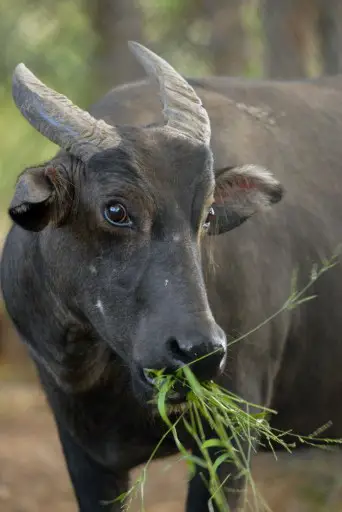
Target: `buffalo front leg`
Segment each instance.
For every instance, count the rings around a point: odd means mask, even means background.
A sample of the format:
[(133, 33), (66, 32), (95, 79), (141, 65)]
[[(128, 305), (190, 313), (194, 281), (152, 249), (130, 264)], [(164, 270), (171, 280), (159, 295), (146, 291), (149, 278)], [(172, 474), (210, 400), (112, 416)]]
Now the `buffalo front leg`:
[(58, 426), (59, 434), (69, 473), (73, 486), (79, 507), (79, 512), (118, 512), (122, 510), (122, 504), (114, 501), (118, 496), (127, 490), (128, 486), (128, 472), (125, 471), (117, 473), (99, 464), (88, 455), (77, 442), (73, 439), (68, 431), (59, 425)]

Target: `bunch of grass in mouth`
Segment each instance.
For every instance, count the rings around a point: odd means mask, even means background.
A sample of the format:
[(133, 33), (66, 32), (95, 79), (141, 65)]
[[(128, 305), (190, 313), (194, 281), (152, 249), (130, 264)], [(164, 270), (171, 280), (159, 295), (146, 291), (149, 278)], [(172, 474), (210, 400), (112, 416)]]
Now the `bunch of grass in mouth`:
[[(244, 477), (251, 489), (254, 503), (252, 510), (270, 510), (257, 491), (250, 469), (250, 457), (256, 450), (257, 444), (261, 442), (275, 453), (277, 446), (290, 452), (299, 444), (326, 447), (333, 444), (342, 444), (342, 440), (317, 437), (331, 424), (328, 423), (309, 436), (301, 436), (289, 431), (284, 432), (271, 427), (270, 418), (276, 411), (249, 402), (226, 390), (214, 382), (200, 383), (191, 370), (191, 364), (180, 368), (174, 375), (165, 375), (163, 371), (153, 372), (156, 391), (155, 404), (160, 415), (168, 428), (145, 465), (140, 475), (131, 488), (117, 499), (129, 506), (135, 494), (140, 494), (141, 512), (145, 512), (144, 499), (144, 489), (148, 468), (166, 437), (172, 435), (181, 456), (187, 464), (191, 478), (195, 472), (200, 472), (208, 489), (210, 497), (208, 504), (208, 511), (231, 512), (223, 489), (230, 486), (229, 478), (234, 478), (229, 474), (224, 481), (219, 481), (218, 470), (222, 464), (231, 463), (239, 473), (233, 477)], [(291, 309), (313, 298), (304, 295), (310, 286), (327, 270), (336, 264), (334, 255), (332, 260), (325, 260), (320, 269), (314, 267), (308, 283), (300, 292), (296, 291), (294, 278), (292, 285), (292, 293), (284, 305), (274, 314), (255, 328), (252, 333), (282, 312)], [(180, 385), (188, 390), (185, 403), (176, 409), (168, 404), (168, 397), (172, 395), (174, 388)], [(180, 439), (179, 432), (185, 430), (191, 437), (199, 455), (195, 455), (184, 446)], [(250, 332), (233, 341), (242, 341)], [(205, 436), (209, 426), (210, 437)], [(247, 499), (246, 493), (243, 499)]]

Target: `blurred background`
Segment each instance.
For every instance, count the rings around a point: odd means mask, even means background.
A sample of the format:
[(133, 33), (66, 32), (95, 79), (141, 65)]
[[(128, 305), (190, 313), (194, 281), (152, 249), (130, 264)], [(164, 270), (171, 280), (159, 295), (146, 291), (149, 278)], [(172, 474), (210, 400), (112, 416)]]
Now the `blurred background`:
[[(11, 76), (16, 63), (23, 62), (48, 84), (84, 108), (113, 86), (143, 77), (144, 73), (128, 50), (127, 40), (138, 40), (169, 60), (179, 71), (188, 76), (201, 76), (211, 74), (263, 78), (288, 79), (340, 73), (342, 66), (342, 0), (35, 0), (0, 0), (0, 249), (9, 226), (9, 220), (6, 212), (17, 176), (25, 166), (37, 163), (53, 155), (56, 148), (31, 128), (14, 106), (11, 97)], [(0, 512), (39, 512), (48, 510), (70, 512), (76, 510), (52, 420), (35, 380), (33, 368), (7, 317), (0, 298)], [(304, 452), (290, 457), (283, 454), (278, 463), (269, 455), (259, 455), (255, 463), (255, 476), (261, 491), (274, 512), (289, 512), (342, 511), (342, 460), (338, 454)], [(163, 461), (152, 469), (148, 487), (148, 512), (179, 512), (183, 509), (185, 470), (178, 464), (170, 467)]]

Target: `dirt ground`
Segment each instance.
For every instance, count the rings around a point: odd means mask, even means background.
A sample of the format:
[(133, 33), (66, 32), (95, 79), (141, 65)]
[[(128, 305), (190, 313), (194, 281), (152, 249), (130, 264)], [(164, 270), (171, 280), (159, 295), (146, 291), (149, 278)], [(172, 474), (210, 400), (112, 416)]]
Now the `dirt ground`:
[[(53, 421), (42, 394), (35, 384), (2, 381), (0, 391), (0, 512), (76, 512), (76, 507), (64, 464)], [(263, 454), (257, 456), (252, 470), (259, 490), (273, 512), (342, 512), (342, 457), (337, 453), (328, 453), (316, 450), (304, 452), (299, 456), (282, 454), (277, 463), (271, 455)], [(173, 458), (155, 463), (150, 470), (146, 491), (146, 512), (180, 512), (184, 510), (186, 472), (184, 466)], [(129, 512), (140, 512), (139, 503), (134, 502)], [(257, 510), (254, 505), (247, 510)]]

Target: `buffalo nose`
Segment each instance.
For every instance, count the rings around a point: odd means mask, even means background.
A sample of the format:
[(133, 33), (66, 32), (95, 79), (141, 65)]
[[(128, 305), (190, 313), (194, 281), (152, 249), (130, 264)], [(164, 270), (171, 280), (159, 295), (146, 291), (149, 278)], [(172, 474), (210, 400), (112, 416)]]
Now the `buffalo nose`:
[(167, 340), (167, 349), (169, 354), (170, 366), (170, 370), (174, 371), (183, 366), (191, 363), (191, 368), (193, 372), (200, 381), (210, 380), (216, 377), (223, 368), (226, 352), (226, 340), (224, 334), (211, 340), (205, 339), (196, 339), (193, 341), (179, 339), (172, 337)]

